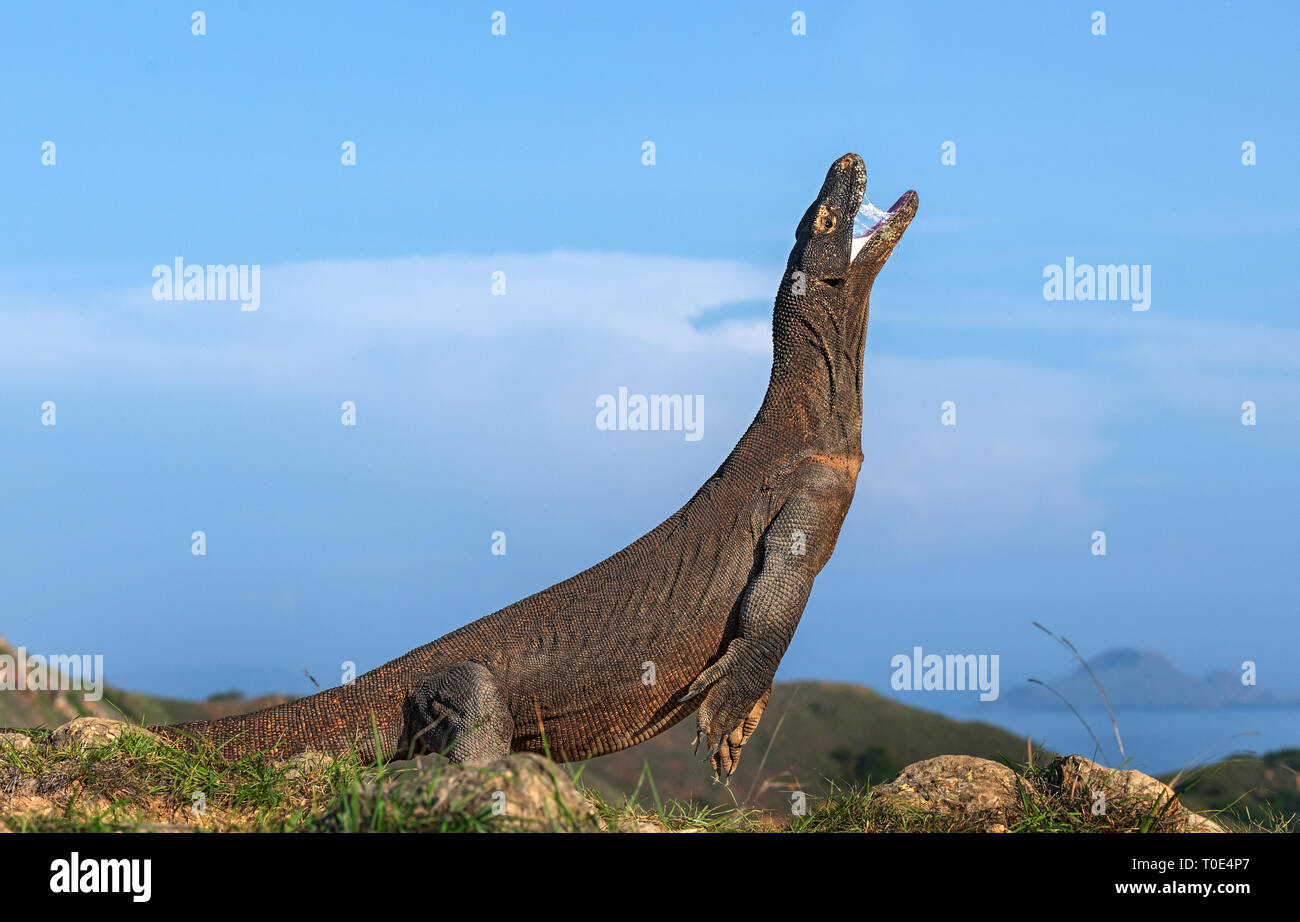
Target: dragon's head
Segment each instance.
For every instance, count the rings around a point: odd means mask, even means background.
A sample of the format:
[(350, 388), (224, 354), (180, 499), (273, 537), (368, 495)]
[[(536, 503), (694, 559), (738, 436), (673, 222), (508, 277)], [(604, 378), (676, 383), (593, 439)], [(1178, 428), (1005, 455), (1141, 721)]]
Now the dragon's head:
[(887, 212), (876, 209), (866, 196), (867, 174), (862, 158), (849, 152), (831, 165), (820, 192), (801, 220), (796, 231), (796, 241), (789, 258), (787, 273), (802, 272), (806, 283), (839, 287), (847, 285), (852, 291), (865, 293), (913, 218), (918, 207), (918, 195), (908, 190)]
[(862, 159), (851, 152), (833, 162), (819, 193), (798, 224), (796, 238), (774, 306), (773, 325), (774, 366), (771, 389), (803, 407), (795, 415), (806, 426), (829, 433), (828, 440), (846, 450), (860, 438), (862, 373), (871, 286), (917, 211), (918, 195), (908, 190), (887, 212), (875, 208), (866, 196), (867, 175)]

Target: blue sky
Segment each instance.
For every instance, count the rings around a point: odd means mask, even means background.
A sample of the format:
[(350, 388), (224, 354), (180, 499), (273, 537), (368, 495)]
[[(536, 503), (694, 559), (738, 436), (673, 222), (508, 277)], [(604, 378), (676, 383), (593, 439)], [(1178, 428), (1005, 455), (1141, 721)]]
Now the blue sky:
[[(492, 5), (304, 5), (206, 2), (207, 35), (190, 35), (190, 5), (28, 5), (5, 10), (0, 54), (0, 634), (35, 651), (104, 653), (111, 683), (160, 692), (309, 691), (304, 669), (333, 685), (343, 659), (368, 668), (592, 564), (660, 522), (713, 471), (754, 414), (767, 381), (769, 307), (798, 221), (834, 157), (861, 152), (877, 204), (918, 189), (921, 211), (875, 288), (865, 377), (864, 470), (836, 555), (820, 577), (780, 676), (850, 679), (884, 689), (899, 651), (999, 653), (1003, 685), (1066, 671), (1064, 651), (1030, 625), (1038, 619), (1089, 653), (1121, 644), (1159, 649), (1192, 673), (1257, 662), (1262, 686), (1296, 688), (1300, 348), (1294, 254), (1300, 241), (1295, 10), (1288, 5), (1106, 4), (1107, 35), (1091, 34), (1092, 4), (806, 4), (807, 35), (791, 35), (791, 5), (527, 4), (506, 8), (507, 35), (490, 35)], [(151, 269), (180, 256), (188, 262), (259, 264), (263, 306), (153, 301)], [(705, 394), (706, 434), (596, 431), (595, 398), (617, 391)], [(1065, 261), (1151, 265), (1152, 304), (1044, 301), (1042, 270)], [(357, 402), (358, 426), (340, 426), (341, 401)], [(958, 426), (939, 425), (942, 401), (957, 402)], [(1258, 426), (1240, 425), (1242, 401), (1257, 402)], [(207, 532), (208, 556), (190, 555), (193, 530)], [(1089, 553), (1095, 528), (1108, 534), (1106, 558)], [(357, 143), (357, 166), (340, 165), (340, 143)], [(489, 554), (495, 529), (508, 534), (506, 557)], [(58, 426), (40, 425), (45, 400), (57, 402)], [(496, 270), (509, 279), (505, 298), (488, 291)], [(657, 165), (641, 165), (644, 140), (656, 142)], [(44, 141), (56, 142), (57, 164), (41, 165)], [(943, 142), (956, 143), (956, 165), (940, 164)], [(1245, 140), (1256, 143), (1257, 165), (1240, 162)]]

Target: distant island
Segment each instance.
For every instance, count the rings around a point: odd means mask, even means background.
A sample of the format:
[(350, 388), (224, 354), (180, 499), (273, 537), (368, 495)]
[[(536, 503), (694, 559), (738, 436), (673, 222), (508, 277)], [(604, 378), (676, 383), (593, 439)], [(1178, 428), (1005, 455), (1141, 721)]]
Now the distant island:
[[(1088, 660), (1088, 664), (1105, 691), (1112, 707), (1130, 710), (1193, 710), (1227, 708), (1300, 707), (1300, 693), (1272, 691), (1259, 686), (1242, 685), (1240, 676), (1217, 670), (1200, 679), (1182, 672), (1160, 653), (1132, 648), (1115, 648)], [(1092, 676), (1081, 666), (1067, 676), (1043, 680), (1077, 709), (1094, 710), (1104, 707)], [(1022, 710), (1056, 709), (1062, 707), (1061, 698), (1043, 686), (1028, 682), (1005, 691), (991, 706)]]

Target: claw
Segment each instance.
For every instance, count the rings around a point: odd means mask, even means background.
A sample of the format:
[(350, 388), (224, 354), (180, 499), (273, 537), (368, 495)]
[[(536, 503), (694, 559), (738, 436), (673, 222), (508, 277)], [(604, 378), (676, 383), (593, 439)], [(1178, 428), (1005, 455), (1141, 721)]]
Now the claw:
[(694, 697), (707, 690), (714, 680), (713, 678), (706, 678), (707, 671), (699, 676), (688, 688), (686, 694), (679, 698), (679, 703), (684, 702)]
[(734, 757), (729, 760), (729, 766), (724, 768), (721, 759), (716, 759), (713, 761), (714, 771), (714, 779), (715, 783), (720, 783), (724, 786), (729, 786), (729, 782), (737, 763), (737, 758)]
[[(726, 654), (698, 675), (678, 700), (684, 702), (704, 692), (708, 692), (699, 708), (693, 753), (698, 757), (701, 741), (706, 749), (706, 761), (711, 762), (713, 781), (727, 786), (735, 770), (745, 738), (753, 729), (770, 694), (770, 690), (754, 695), (755, 688), (751, 687), (752, 676), (745, 673), (733, 674), (735, 644), (740, 641), (733, 641)], [(724, 746), (729, 747), (726, 757), (720, 754)]]
[(731, 736), (740, 725), (742, 724), (738, 723), (720, 735), (718, 743), (714, 746), (709, 754), (710, 759), (717, 755), (723, 745), (727, 743)]
[(688, 688), (686, 693), (678, 701), (683, 702), (705, 691), (716, 682), (725, 677), (727, 659), (725, 655), (698, 675)]

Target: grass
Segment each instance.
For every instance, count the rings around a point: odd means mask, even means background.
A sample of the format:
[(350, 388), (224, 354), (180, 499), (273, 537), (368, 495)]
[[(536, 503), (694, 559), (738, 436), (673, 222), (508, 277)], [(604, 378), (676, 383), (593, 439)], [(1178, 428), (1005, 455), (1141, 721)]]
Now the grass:
[(1300, 832), (1300, 749), (1284, 749), (1258, 756), (1241, 754), (1207, 765), (1186, 769), (1165, 780), (1178, 792), (1182, 801), (1194, 810), (1216, 809), (1219, 821), (1244, 830)]
[(0, 743), (0, 803), (9, 801), (8, 809), (0, 814), (0, 830), (20, 832), (112, 832), (165, 829), (172, 830), (274, 832), (397, 832), (574, 831), (598, 828), (593, 814), (565, 801), (560, 784), (540, 785), (534, 803), (538, 817), (521, 817), (497, 810), (491, 795), (511, 781), (500, 773), (480, 768), (475, 775), (457, 771), (458, 784), (444, 784), (447, 765), (430, 756), (422, 771), (402, 762), (387, 766), (364, 765), (354, 756), (276, 764), (252, 755), (227, 763), (211, 746), (188, 751), (150, 735), (128, 732), (102, 746), (54, 748), (46, 731), (30, 731), (34, 746), (20, 749)]
[[(928, 813), (891, 799), (873, 796), (874, 786), (824, 779), (824, 796), (808, 796), (806, 813), (748, 808), (740, 801), (729, 807), (662, 799), (647, 763), (633, 791), (612, 799), (583, 784), (583, 766), (558, 766), (534, 756), (542, 771), (504, 775), (498, 771), (453, 766), (435, 757), (424, 758), (418, 771), (409, 762), (370, 767), (353, 756), (275, 764), (251, 755), (229, 763), (210, 747), (187, 751), (152, 735), (130, 732), (98, 748), (52, 747), (48, 731), (29, 731), (34, 745), (21, 749), (0, 743), (0, 830), (35, 832), (114, 832), (140, 830), (292, 832), (492, 832), (496, 831), (725, 832), (987, 832), (991, 819)], [(1003, 762), (1014, 773), (1018, 802), (997, 831), (1094, 833), (1174, 831), (1180, 823), (1170, 803), (1110, 799), (1104, 815), (1093, 815), (1089, 790), (1066, 791), (1049, 765)], [(1245, 813), (1221, 810), (1214, 819), (1234, 831), (1295, 831), (1295, 817), (1255, 804)], [(500, 808), (512, 798), (527, 804), (523, 811)]]
[(56, 749), (49, 745), (48, 733), (31, 732), (35, 746), (21, 750), (0, 746), (0, 794), (42, 799), (49, 806), (41, 811), (0, 817), (0, 823), (15, 831), (117, 830), (185, 826), (212, 830), (289, 831), (362, 780), (367, 769), (345, 758), (317, 772), (249, 758), (226, 762), (214, 750), (185, 751), (147, 735), (128, 733), (102, 746), (84, 750), (74, 747)]
[(1060, 789), (1050, 767), (1006, 763), (1015, 773), (1018, 808), (1005, 824), (994, 818), (931, 813), (893, 799), (873, 798), (871, 784), (840, 786), (831, 784), (830, 793), (805, 816), (794, 818), (789, 829), (794, 832), (886, 832), (961, 833), (995, 831), (1004, 832), (1111, 833), (1180, 831), (1181, 822), (1168, 803), (1153, 803), (1147, 800), (1110, 801), (1103, 815), (1092, 814), (1090, 791), (1079, 791), (1071, 794)]

